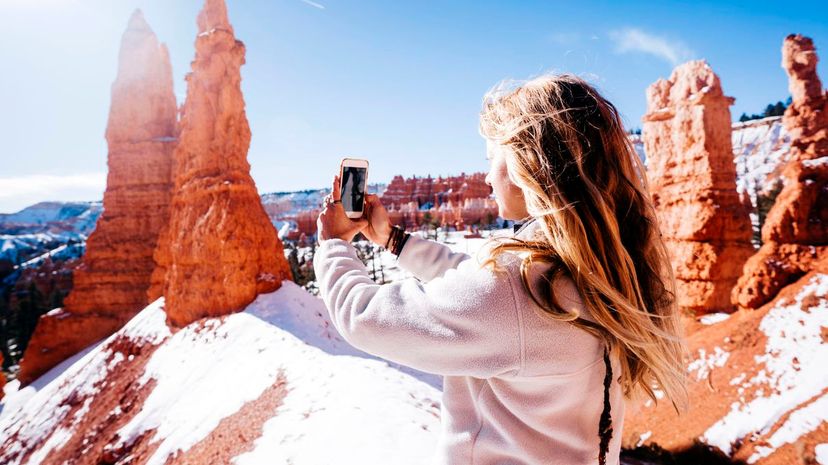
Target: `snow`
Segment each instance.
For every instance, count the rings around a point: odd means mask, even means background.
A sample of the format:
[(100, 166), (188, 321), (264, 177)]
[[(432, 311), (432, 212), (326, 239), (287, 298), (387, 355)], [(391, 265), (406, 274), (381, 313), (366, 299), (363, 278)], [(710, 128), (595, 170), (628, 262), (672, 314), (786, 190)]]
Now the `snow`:
[(731, 315), (727, 313), (713, 313), (702, 316), (699, 320), (702, 325), (711, 325), (722, 322), (728, 319)]
[(641, 434), (639, 439), (637, 443), (636, 442), (636, 447), (639, 447), (644, 444), (645, 441), (649, 439), (652, 435), (652, 431), (648, 431), (642, 434)]
[(697, 380), (702, 380), (708, 377), (711, 371), (716, 367), (723, 367), (731, 354), (716, 346), (711, 354), (707, 354), (705, 349), (699, 349), (699, 358), (691, 362), (688, 366), (688, 372), (691, 373), (697, 370)]
[(828, 166), (828, 156), (821, 157), (809, 160), (805, 160), (802, 162), (805, 166), (810, 168), (814, 168), (822, 166)]
[(816, 400), (810, 403), (804, 407), (791, 413), (784, 423), (767, 439), (762, 444), (757, 446), (754, 453), (748, 459), (748, 463), (755, 463), (760, 459), (766, 457), (772, 453), (778, 448), (786, 444), (795, 442), (802, 436), (817, 429), (822, 424), (828, 421), (828, 395), (823, 395)]
[[(375, 463), (393, 454), (404, 463), (423, 463), (432, 453), (439, 425), (440, 390), (379, 360), (363, 357), (340, 338), (330, 324), (323, 303), (291, 282), (284, 282), (279, 291), (261, 296), (242, 312), (215, 319), (205, 319), (205, 329), (192, 324), (175, 333), (154, 352), (139, 383), (144, 384), (153, 379), (157, 384), (145, 401), (142, 410), (117, 432), (122, 442), (127, 443), (148, 430), (157, 429), (150, 442), (160, 442), (147, 464), (163, 464), (169, 455), (180, 449), (186, 450), (206, 437), (222, 419), (234, 414), (247, 402), (257, 399), (266, 389), (275, 384), (280, 371), (284, 372), (289, 393), (275, 415), (265, 425), (264, 434), (253, 450), (239, 457), (238, 463)], [(388, 437), (389, 430), (395, 432), (388, 441), (376, 441), (380, 437)], [(323, 440), (327, 447), (318, 447)], [(226, 371), (232, 367), (232, 377)]]
[[(19, 390), (19, 381), (13, 380), (3, 389), (6, 395), (0, 403), (0, 430), (9, 435), (16, 435), (16, 440), (12, 442), (4, 452), (14, 454), (27, 444), (42, 443), (26, 464), (36, 465), (53, 450), (62, 446), (75, 432), (73, 427), (60, 426), (71, 408), (65, 399), (72, 398), (86, 398), (81, 408), (77, 411), (70, 424), (76, 423), (88, 410), (91, 398), (99, 389), (108, 372), (124, 358), (102, 349), (113, 336), (93, 344), (53, 368), (25, 388)], [(164, 323), (166, 316), (161, 307), (164, 299), (159, 299), (126, 324), (118, 334), (126, 334), (136, 339), (143, 338), (150, 342), (158, 340), (159, 333), (168, 332)], [(14, 465), (20, 462), (11, 462), (6, 465)], [(106, 359), (115, 358), (108, 364)]]
[[(824, 343), (822, 335), (823, 328), (828, 327), (828, 274), (815, 274), (796, 296), (793, 302), (780, 302), (766, 314), (758, 327), (767, 337), (765, 353), (756, 356), (757, 365), (764, 366), (749, 380), (741, 384), (742, 388), (756, 387), (755, 398), (749, 401), (741, 400), (733, 403), (728, 414), (709, 428), (702, 436), (703, 441), (718, 448), (727, 454), (731, 454), (731, 444), (755, 432), (762, 435), (768, 434), (781, 417), (793, 411), (783, 424), (750, 458), (750, 463), (769, 455), (784, 444), (793, 442), (828, 419), (827, 395), (828, 385), (828, 372), (824, 368), (828, 362), (828, 344)], [(811, 296), (818, 297), (816, 305), (804, 309), (803, 301)]]
[[(41, 233), (0, 234), (0, 259), (4, 259), (16, 264), (39, 256), (43, 258), (53, 253), (56, 249), (60, 249), (64, 254), (69, 253), (76, 254), (78, 250), (82, 253), (86, 235), (72, 231), (56, 232), (49, 231)], [(34, 265), (39, 262), (33, 262), (29, 265)]]
[[(791, 137), (782, 123), (781, 117), (769, 117), (763, 119), (733, 124), (732, 142), (737, 178), (737, 191), (740, 195), (745, 194), (749, 196), (753, 209), (757, 207), (758, 198), (760, 194), (765, 195), (777, 185), (781, 180), (778, 176), (781, 168), (790, 157)], [(754, 231), (758, 234), (758, 215), (751, 215)]]
[[(100, 202), (41, 202), (25, 208), (16, 213), (8, 214), (0, 214), (0, 223), (7, 224), (47, 225), (47, 223), (61, 221), (70, 221), (79, 218), (89, 220), (92, 215), (96, 219), (102, 208)], [(94, 226), (94, 218), (91, 225)]]
[(815, 445), (815, 458), (818, 464), (823, 465), (828, 465), (828, 443), (823, 444)]
[(4, 418), (14, 413), (46, 387), (58, 378), (72, 366), (104, 342), (101, 340), (89, 346), (55, 366), (40, 377), (25, 387), (21, 389), (19, 380), (13, 380), (8, 382), (4, 387), (4, 396), (0, 403), (0, 431), (3, 431)]

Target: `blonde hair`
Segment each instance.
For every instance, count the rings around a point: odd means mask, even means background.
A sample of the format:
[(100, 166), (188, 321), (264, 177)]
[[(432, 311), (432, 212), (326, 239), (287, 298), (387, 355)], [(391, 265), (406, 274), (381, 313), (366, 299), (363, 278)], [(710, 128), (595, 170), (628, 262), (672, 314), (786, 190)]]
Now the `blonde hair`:
[[(486, 263), (493, 264), (496, 256), (507, 251), (526, 252), (521, 267), (524, 284), (534, 300), (554, 319), (569, 322), (603, 339), (611, 352), (617, 354), (621, 364), (620, 382), (627, 398), (642, 390), (657, 403), (656, 389), (663, 391), (678, 412), (686, 407), (686, 373), (683, 362), (685, 350), (675, 298), (675, 278), (659, 229), (648, 187), (645, 170), (626, 133), (616, 108), (583, 79), (568, 74), (540, 76), (509, 90), (502, 83), (485, 94), (479, 130), (483, 137), (508, 148), (506, 162), (510, 178), (523, 191), (529, 215), (539, 222), (544, 238), (524, 240), (513, 238), (497, 241)], [(568, 275), (574, 281), (594, 323), (560, 306), (556, 301), (551, 284), (559, 274)], [(545, 275), (548, 291), (539, 300), (532, 291), (527, 271), (534, 261), (551, 265)]]

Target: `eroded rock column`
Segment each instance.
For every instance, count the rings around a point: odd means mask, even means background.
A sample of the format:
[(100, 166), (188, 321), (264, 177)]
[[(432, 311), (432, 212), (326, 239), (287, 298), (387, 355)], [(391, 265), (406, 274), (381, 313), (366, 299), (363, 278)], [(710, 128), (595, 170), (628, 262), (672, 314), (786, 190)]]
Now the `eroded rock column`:
[(262, 205), (246, 158), (251, 136), (241, 89), (240, 67), (245, 61), (245, 45), (235, 38), (223, 0), (207, 0), (198, 17), (198, 34), (195, 45), (196, 52), (191, 71), (187, 76), (188, 92), (182, 111), (180, 141), (175, 152), (174, 184), (169, 225), (163, 234), (155, 253), (157, 265), (149, 295), (151, 299), (164, 295), (169, 322), (180, 327), (204, 316), (217, 316), (241, 310), (259, 294), (276, 290), (290, 274), (281, 243)]
[(719, 78), (705, 61), (691, 61), (676, 68), (668, 80), (660, 79), (647, 89), (648, 110), (643, 119), (643, 132), (645, 149), (648, 159), (648, 175), (661, 229), (673, 264), (677, 280), (677, 300), (681, 307), (697, 314), (732, 311), (730, 293), (746, 260), (753, 252), (749, 214), (736, 192), (736, 175), (732, 151), (730, 106), (734, 100), (724, 95)]
[(792, 139), (790, 159), (783, 172), (785, 185), (771, 208), (762, 227), (762, 248), (748, 261), (732, 295), (733, 302), (743, 307), (756, 308), (771, 300), (781, 289), (813, 269), (814, 263), (828, 251), (828, 96), (817, 74), (818, 57), (812, 39), (799, 35), (789, 35), (784, 41), (782, 48), (782, 67), (788, 75), (792, 103), (786, 110), (782, 120)]
[(53, 366), (92, 343), (113, 333), (148, 304), (147, 292), (154, 267), (153, 254), (161, 228), (167, 222), (170, 197), (172, 153), (176, 144), (177, 132), (177, 110), (168, 50), (157, 38), (140, 11), (135, 10), (122, 37), (117, 76), (111, 90), (111, 106), (106, 132), (108, 147), (108, 177), (103, 202), (103, 212), (87, 242), (82, 262), (74, 272), (72, 290), (65, 300), (63, 308), (54, 310), (41, 317), (22, 359), (18, 377), (25, 385)]

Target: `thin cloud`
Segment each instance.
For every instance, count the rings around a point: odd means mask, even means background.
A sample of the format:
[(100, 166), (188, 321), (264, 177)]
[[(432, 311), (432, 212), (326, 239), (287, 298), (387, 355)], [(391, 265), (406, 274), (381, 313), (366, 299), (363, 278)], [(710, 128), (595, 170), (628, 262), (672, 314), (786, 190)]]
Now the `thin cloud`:
[(649, 54), (656, 57), (664, 60), (675, 66), (680, 63), (688, 60), (695, 56), (695, 52), (690, 49), (681, 42), (656, 36), (636, 28), (628, 28), (624, 29), (610, 31), (609, 36), (611, 40), (615, 42), (615, 49), (616, 53), (625, 53), (636, 52)]
[(313, 7), (323, 10), (325, 9), (325, 6), (319, 3), (315, 2), (311, 0), (299, 0), (302, 2)]

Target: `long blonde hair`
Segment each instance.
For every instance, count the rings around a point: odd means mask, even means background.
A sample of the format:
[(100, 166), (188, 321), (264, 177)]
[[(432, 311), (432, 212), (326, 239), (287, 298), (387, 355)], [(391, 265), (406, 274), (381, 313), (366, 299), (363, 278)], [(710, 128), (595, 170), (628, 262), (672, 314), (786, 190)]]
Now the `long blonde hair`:
[[(487, 263), (493, 263), (496, 256), (505, 251), (526, 252), (521, 268), (524, 284), (534, 300), (554, 319), (570, 322), (604, 339), (612, 352), (618, 355), (621, 368), (620, 382), (626, 396), (631, 397), (640, 389), (657, 402), (656, 390), (663, 391), (679, 412), (686, 406), (686, 373), (683, 361), (685, 349), (675, 298), (675, 278), (658, 226), (643, 165), (626, 133), (616, 108), (583, 79), (569, 74), (540, 76), (511, 89), (500, 84), (485, 94), (479, 129), (484, 138), (507, 147), (506, 165), (512, 181), (523, 191), (529, 215), (539, 222), (544, 238), (523, 240), (513, 238), (496, 242)], [(561, 307), (556, 301), (551, 284), (562, 273), (572, 278), (595, 323)], [(534, 261), (552, 265), (544, 275), (549, 282), (548, 293), (537, 299), (528, 280), (528, 268)]]

